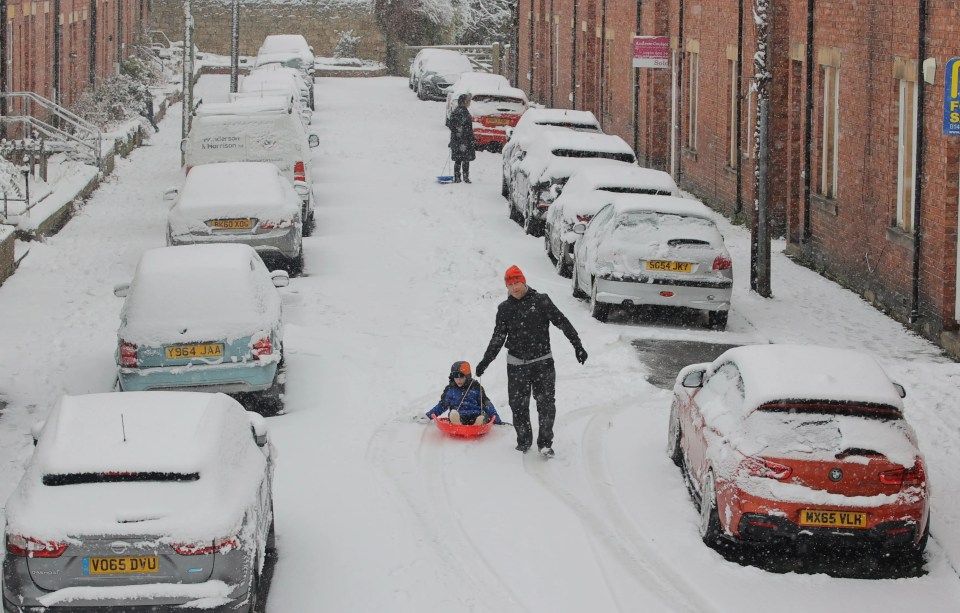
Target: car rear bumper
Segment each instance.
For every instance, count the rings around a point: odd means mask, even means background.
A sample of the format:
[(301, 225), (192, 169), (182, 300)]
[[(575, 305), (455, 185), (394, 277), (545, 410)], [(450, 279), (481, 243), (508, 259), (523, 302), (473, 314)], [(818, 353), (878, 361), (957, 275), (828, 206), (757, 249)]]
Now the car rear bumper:
[[(125, 613), (167, 613), (171, 611), (218, 613), (245, 611), (248, 604), (248, 597), (245, 591), (239, 595), (221, 580), (203, 583), (183, 585), (167, 584), (155, 584), (166, 592), (170, 592), (170, 596), (146, 598), (131, 598), (122, 592), (128, 586), (118, 586), (118, 590), (112, 591), (108, 588), (93, 588), (81, 598), (58, 599), (56, 595), (78, 588), (70, 588), (53, 592), (39, 591), (35, 594), (20, 596), (5, 589), (3, 595), (3, 613), (104, 613), (108, 611), (121, 611)], [(183, 606), (187, 603), (198, 603), (195, 607)], [(205, 606), (199, 603), (204, 602), (210, 603)], [(47, 607), (40, 603), (47, 602)]]
[(475, 147), (485, 147), (494, 144), (502, 146), (506, 144), (507, 140), (505, 130), (501, 128), (474, 128)]
[(247, 244), (260, 253), (278, 253), (289, 260), (300, 256), (302, 241), (301, 229), (295, 225), (288, 228), (273, 230), (263, 234), (193, 234), (171, 235), (168, 242), (170, 246), (178, 246), (196, 244), (227, 243), (236, 243)]
[(177, 391), (217, 391), (230, 394), (235, 393), (257, 392), (269, 389), (272, 385), (277, 373), (278, 363), (257, 361), (238, 364), (233, 363), (145, 368), (119, 368), (118, 373), (120, 388), (124, 391), (173, 390)]
[(658, 279), (636, 280), (618, 280), (598, 277), (597, 282), (597, 302), (629, 306), (652, 305), (682, 307), (711, 311), (729, 311), (732, 292), (732, 281), (677, 284)]

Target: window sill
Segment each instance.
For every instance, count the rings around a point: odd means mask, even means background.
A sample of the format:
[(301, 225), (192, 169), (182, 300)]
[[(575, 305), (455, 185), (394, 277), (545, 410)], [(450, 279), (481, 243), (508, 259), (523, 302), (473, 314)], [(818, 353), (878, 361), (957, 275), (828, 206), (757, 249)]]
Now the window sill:
[(894, 226), (887, 228), (887, 240), (896, 245), (912, 251), (914, 247), (914, 242), (915, 238), (913, 232), (909, 232), (899, 227)]
[(835, 199), (827, 198), (821, 195), (815, 194), (811, 194), (811, 203), (813, 207), (823, 212), (834, 216), (838, 215), (837, 203)]
[(724, 165), (723, 170), (724, 174), (730, 176), (736, 176), (737, 172), (737, 169), (728, 165)]
[(695, 161), (697, 161), (697, 150), (684, 147), (682, 150), (682, 153), (685, 158)]

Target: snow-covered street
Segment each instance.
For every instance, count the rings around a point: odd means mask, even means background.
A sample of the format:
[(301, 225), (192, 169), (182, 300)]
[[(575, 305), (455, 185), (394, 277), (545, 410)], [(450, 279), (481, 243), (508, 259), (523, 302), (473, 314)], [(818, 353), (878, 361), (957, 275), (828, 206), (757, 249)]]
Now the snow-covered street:
[[(960, 486), (960, 417), (954, 407), (960, 366), (852, 293), (789, 261), (775, 242), (772, 300), (749, 294), (749, 233), (717, 216), (735, 265), (733, 307), (727, 332), (614, 316), (606, 325), (594, 320), (544, 254), (543, 241), (528, 236), (509, 218), (501, 187), (500, 155), (481, 151), (471, 171), (473, 184), (438, 185), (447, 152), (443, 102), (419, 102), (402, 78), (318, 79), (312, 129), (321, 139), (313, 163), (318, 207), (315, 231), (305, 242), (305, 273), (283, 290), (287, 376), (286, 414), (267, 419), (278, 454), (275, 495), (278, 558), (266, 607), (270, 613), (311, 612), (702, 612), (706, 613), (956, 611), (960, 600)], [(869, 580), (770, 570), (736, 564), (703, 545), (697, 532), (698, 516), (680, 473), (664, 453), (671, 393), (646, 382), (651, 366), (640, 360), (632, 342), (647, 339), (734, 344), (777, 342), (822, 344), (870, 352), (907, 391), (906, 414), (918, 433), (932, 487), (932, 534), (922, 577)], [(181, 182), (179, 110), (174, 107), (149, 145), (133, 152), (61, 233), (31, 248), (19, 271), (0, 287), (0, 401), (7, 405), (0, 416), (0, 502), (7, 499), (32, 451), (29, 427), (46, 413), (59, 395), (109, 391), (114, 387), (116, 332), (121, 301), (113, 295), (113, 284), (129, 281), (142, 250), (163, 245), (167, 210), (162, 191)], [(435, 405), (454, 360), (479, 361), (491, 335), (497, 306), (506, 296), (503, 271), (512, 264), (521, 266), (531, 287), (548, 294), (578, 330), (590, 357), (582, 367), (560, 331), (551, 332), (557, 371), (556, 459), (516, 452), (513, 427), (499, 426), (478, 441), (454, 440), (413, 419)], [(502, 417), (510, 422), (504, 350), (482, 380)], [(226, 90), (230, 77), (205, 77), (198, 86), (210, 96)]]

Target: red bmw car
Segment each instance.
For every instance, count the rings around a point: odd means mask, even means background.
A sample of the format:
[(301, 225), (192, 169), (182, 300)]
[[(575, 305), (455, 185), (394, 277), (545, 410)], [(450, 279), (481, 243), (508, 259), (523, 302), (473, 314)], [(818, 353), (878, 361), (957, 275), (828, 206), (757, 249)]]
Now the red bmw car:
[(733, 348), (711, 363), (689, 365), (678, 374), (669, 421), (667, 453), (684, 474), (700, 512), (700, 536), (711, 547), (724, 539), (742, 543), (809, 543), (871, 545), (888, 552), (918, 555), (924, 550), (929, 534), (928, 486), (924, 458), (917, 445), (916, 434), (903, 415), (904, 387), (892, 382), (873, 357), (853, 351), (813, 346), (764, 345)]

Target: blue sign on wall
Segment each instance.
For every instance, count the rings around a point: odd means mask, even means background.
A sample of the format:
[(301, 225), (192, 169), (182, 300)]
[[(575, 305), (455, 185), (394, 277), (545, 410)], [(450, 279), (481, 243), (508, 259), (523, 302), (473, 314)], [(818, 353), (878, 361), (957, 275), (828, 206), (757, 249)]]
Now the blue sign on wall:
[(945, 67), (944, 102), (944, 112), (943, 131), (944, 135), (949, 135), (960, 136), (960, 58), (953, 58), (947, 62)]

